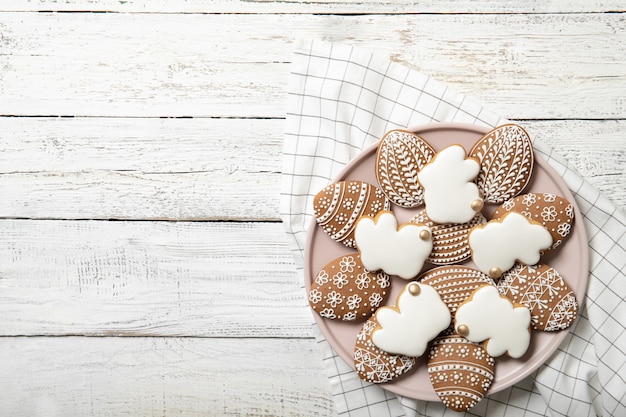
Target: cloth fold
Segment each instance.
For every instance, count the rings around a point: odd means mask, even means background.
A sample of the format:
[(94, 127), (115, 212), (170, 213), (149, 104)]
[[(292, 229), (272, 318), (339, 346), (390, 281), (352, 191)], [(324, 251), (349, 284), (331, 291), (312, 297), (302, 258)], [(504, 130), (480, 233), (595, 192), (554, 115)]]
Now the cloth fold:
[[(379, 140), (388, 130), (434, 122), (463, 122), (492, 127), (508, 122), (427, 75), (366, 51), (346, 45), (313, 40), (300, 40), (295, 47), (288, 91), (281, 197), (281, 214), (292, 248), (300, 281), (303, 287), (303, 256), (307, 230), (313, 217), (313, 196), (336, 177), (345, 165), (365, 148)], [(590, 277), (585, 300), (579, 317), (556, 352), (532, 375), (515, 385), (485, 398), (465, 414), (475, 416), (626, 416), (626, 385), (623, 377), (626, 360), (626, 338), (624, 334), (626, 319), (626, 217), (610, 201), (582, 179), (559, 155), (535, 137), (534, 148), (562, 178), (571, 190), (582, 213), (591, 251)], [(395, 395), (378, 386), (361, 381), (351, 367), (338, 357), (312, 320), (313, 328), (334, 398), (338, 415), (361, 416), (458, 416), (462, 414), (448, 410), (441, 403), (420, 401)], [(303, 305), (307, 305), (303, 290)]]

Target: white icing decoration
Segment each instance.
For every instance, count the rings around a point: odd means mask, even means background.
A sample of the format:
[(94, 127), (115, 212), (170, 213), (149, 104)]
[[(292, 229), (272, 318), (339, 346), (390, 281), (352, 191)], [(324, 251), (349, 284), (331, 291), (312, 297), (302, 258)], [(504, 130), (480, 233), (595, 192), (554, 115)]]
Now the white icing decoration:
[(433, 221), (439, 223), (467, 223), (476, 215), (476, 211), (471, 206), (473, 201), (480, 200), (480, 194), (477, 185), (471, 181), (479, 174), (480, 166), (476, 160), (465, 158), (466, 154), (464, 148), (458, 145), (452, 145), (442, 150), (425, 166), (421, 170), (418, 175), (419, 181), (424, 189), (424, 200), (428, 217)]
[[(451, 315), (446, 305), (441, 299), (439, 293), (429, 285), (412, 282), (407, 285), (398, 298), (396, 308), (390, 307), (380, 307), (376, 313), (376, 319), (380, 327), (372, 335), (372, 341), (378, 348), (389, 353), (398, 354), (414, 357), (421, 356), (425, 351), (429, 341), (435, 338), (439, 333), (447, 328), (451, 321)], [(419, 285), (420, 291), (418, 295), (412, 295), (407, 288), (411, 285)]]
[(404, 279), (411, 279), (419, 273), (425, 260), (432, 251), (432, 237), (423, 240), (419, 234), (425, 230), (432, 236), (431, 229), (426, 226), (407, 223), (398, 228), (396, 218), (393, 213), (384, 211), (379, 214), (375, 219), (364, 216), (358, 220), (355, 231), (355, 237), (356, 245), (360, 252), (363, 266), (370, 271), (382, 270), (391, 275), (397, 275)]
[(497, 357), (506, 353), (513, 358), (520, 358), (527, 350), (530, 343), (530, 331), (531, 315), (528, 307), (516, 306), (506, 297), (501, 297), (497, 288), (491, 285), (487, 285), (476, 290), (469, 301), (461, 305), (457, 310), (455, 317), (455, 327), (465, 325), (470, 329), (465, 337), (472, 342), (481, 342), (487, 340), (486, 347), (487, 353), (493, 357)]
[(552, 246), (552, 238), (550, 232), (540, 224), (534, 223), (521, 214), (515, 212), (511, 212), (499, 221), (494, 220), (487, 223), (483, 226), (479, 226), (471, 230), (469, 234), (469, 244), (472, 251), (472, 259), (478, 269), (488, 275), (491, 268), (498, 268), (503, 272), (509, 270), (514, 264), (516, 260), (528, 265), (536, 264), (541, 256), (540, 251)]

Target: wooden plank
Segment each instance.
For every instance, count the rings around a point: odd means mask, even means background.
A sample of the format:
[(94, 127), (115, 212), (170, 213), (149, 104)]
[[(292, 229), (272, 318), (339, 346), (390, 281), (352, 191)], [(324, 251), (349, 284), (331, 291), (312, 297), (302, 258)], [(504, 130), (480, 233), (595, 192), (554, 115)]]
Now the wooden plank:
[(91, 338), (79, 337), (59, 338), (38, 337), (34, 338), (0, 338), (0, 357), (4, 358), (0, 372), (0, 388), (3, 399), (0, 403), (0, 414), (4, 416), (36, 416), (97, 417), (127, 415), (139, 417), (166, 416), (291, 416), (314, 417), (334, 415), (333, 405), (327, 380), (323, 375), (317, 347), (312, 339), (214, 339), (192, 338)]
[[(284, 119), (233, 119), (25, 118), (3, 118), (0, 123), (0, 193), (0, 218), (110, 219), (237, 220), (278, 220), (281, 177)], [(600, 121), (522, 121), (533, 137), (542, 140), (571, 162), (581, 175), (606, 194), (624, 209), (626, 205), (626, 144), (624, 140), (626, 121)]]
[(0, 124), (0, 193), (4, 196), (0, 216), (23, 218), (144, 219), (204, 220), (209, 219), (254, 220), (278, 219), (282, 146), (282, 121), (262, 120), (196, 119), (18, 118), (4, 118)]
[(276, 15), (84, 13), (0, 13), (2, 40), (0, 46), (1, 92), (0, 115), (138, 116), (281, 117), (285, 114), (286, 95), (285, 91), (294, 38), (319, 38), (350, 43), (416, 68), (473, 97), (495, 111), (509, 118), (532, 119), (561, 118), (626, 118), (626, 102), (621, 91), (626, 90), (626, 68), (620, 58), (626, 55), (626, 22), (621, 14), (503, 15)]
[(568, 120), (566, 121), (544, 121), (522, 122), (528, 129), (530, 135), (542, 141), (553, 148), (555, 152), (568, 160), (573, 168), (589, 183), (601, 191), (626, 214), (626, 121), (622, 120), (592, 121)]
[(281, 223), (226, 223), (62, 221), (23, 221), (3, 220), (0, 229), (0, 318), (0, 335), (126, 335), (253, 337), (309, 337), (312, 320), (301, 281), (298, 277)]
[(191, 2), (183, 0), (130, 0), (126, 1), (108, 0), (65, 0), (61, 3), (57, 0), (40, 0), (36, 1), (4, 0), (0, 6), (0, 11), (102, 11), (156, 13), (410, 13), (520, 13), (603, 12), (624, 10), (624, 4), (620, 0), (604, 1), (595, 1), (573, 0), (566, 3), (537, 0), (530, 0), (522, 2), (515, 0), (500, 1), (496, 3), (487, 0), (479, 1), (468, 0), (420, 1), (419, 4), (389, 0), (332, 1), (322, 0), (293, 1), (289, 0), (195, 0)]

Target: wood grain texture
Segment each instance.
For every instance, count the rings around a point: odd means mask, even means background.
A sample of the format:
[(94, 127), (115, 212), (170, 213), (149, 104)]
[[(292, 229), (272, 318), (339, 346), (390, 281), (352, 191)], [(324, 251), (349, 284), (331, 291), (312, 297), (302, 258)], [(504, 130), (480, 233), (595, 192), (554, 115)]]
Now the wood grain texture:
[(318, 38), (352, 44), (422, 71), (477, 100), (493, 111), (523, 124), (532, 136), (554, 147), (584, 178), (626, 209), (626, 66), (626, 10), (623, 1), (459, 0), (404, 2), (393, 0), (328, 1), (236, 0), (9, 0), (0, 2), (0, 330), (0, 416), (328, 416), (336, 413), (318, 349), (311, 336), (311, 315), (278, 214), (286, 90), (294, 38)]
[[(278, 220), (284, 119), (259, 119), (57, 118), (5, 118), (0, 125), (0, 194), (4, 197), (0, 209), (0, 218), (62, 219), (209, 220)], [(521, 121), (532, 136), (550, 145), (561, 155), (570, 161), (582, 176), (609, 196), (622, 209), (626, 208), (626, 142), (624, 138), (625, 122), (618, 120), (596, 121)]]
[(0, 387), (3, 399), (0, 403), (0, 414), (4, 416), (71, 417), (100, 417), (125, 415), (139, 417), (164, 416), (305, 416), (310, 417), (334, 415), (331, 396), (318, 359), (317, 347), (312, 339), (242, 339), (164, 338), (90, 338), (80, 337), (58, 338), (35, 337), (31, 338), (0, 338), (0, 355), (3, 359), (0, 369)]
[(301, 281), (298, 277), (281, 223), (226, 223), (62, 221), (19, 221), (5, 220), (0, 222), (0, 257), (2, 264), (0, 275), (0, 335), (128, 335), (247, 337), (309, 337), (312, 320)]
[(183, 0), (130, 0), (126, 1), (110, 0), (65, 0), (61, 2), (57, 0), (5, 0), (0, 5), (0, 11), (105, 11), (128, 12), (169, 13), (334, 13), (505, 13), (599, 12), (604, 12), (624, 10), (624, 4), (620, 0), (602, 1), (586, 1), (582, 0), (570, 1), (565, 4), (553, 1), (531, 0), (521, 2), (514, 0), (507, 0), (495, 2), (486, 0), (445, 0), (441, 1), (431, 0), (415, 3), (386, 0), (333, 1), (323, 0), (292, 1), (288, 0), (195, 0), (191, 2)]
[(448, 14), (444, 15), (246, 15), (244, 27), (240, 15), (84, 13), (26, 13), (0, 12), (2, 84), (0, 114), (13, 115), (134, 116), (283, 117), (285, 110), (285, 90), (293, 39), (300, 37), (345, 42), (368, 49), (399, 62), (412, 66), (473, 97), (494, 111), (509, 118), (535, 119), (558, 118), (625, 118), (626, 102), (622, 93), (626, 88), (626, 68), (618, 57), (626, 55), (626, 21), (620, 13), (523, 15)]
[(179, 220), (236, 219), (274, 220), (278, 218), (282, 140), (282, 121), (209, 119), (6, 118), (0, 126), (0, 145), (4, 151), (0, 155), (0, 193), (5, 197), (0, 209), (0, 216), (24, 218), (143, 219), (175, 219)]

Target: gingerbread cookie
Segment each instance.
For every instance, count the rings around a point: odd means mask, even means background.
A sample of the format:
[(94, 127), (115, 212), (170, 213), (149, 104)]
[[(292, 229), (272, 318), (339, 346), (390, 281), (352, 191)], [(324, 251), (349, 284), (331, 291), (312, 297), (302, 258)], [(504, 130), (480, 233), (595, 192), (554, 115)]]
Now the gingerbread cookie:
[(398, 226), (396, 216), (390, 211), (381, 211), (375, 218), (365, 217), (359, 218), (355, 227), (354, 238), (364, 266), (370, 271), (382, 270), (391, 275), (396, 275), (404, 279), (410, 279), (417, 276), (432, 249), (432, 235), (430, 230), (427, 226), (408, 223)]
[(519, 358), (523, 356), (530, 344), (530, 331), (531, 315), (528, 308), (520, 304), (515, 304), (509, 299), (501, 295), (496, 287), (491, 285), (487, 285), (477, 288), (466, 301), (459, 306), (456, 312), (454, 324), (456, 332), (473, 342), (485, 342), (484, 346), (488, 354), (493, 357), (497, 357), (506, 353), (513, 358)]
[(383, 351), (374, 345), (371, 339), (372, 332), (378, 327), (378, 323), (374, 318), (370, 318), (363, 325), (357, 336), (354, 352), (354, 366), (358, 375), (362, 380), (373, 383), (383, 383), (391, 381), (413, 370), (416, 362), (415, 358), (403, 355), (396, 355)]
[(438, 265), (446, 265), (456, 263), (463, 261), (471, 256), (471, 252), (468, 240), (468, 232), (473, 227), (487, 222), (486, 218), (479, 211), (468, 223), (454, 224), (437, 224), (430, 219), (424, 209), (415, 215), (409, 222), (421, 224), (430, 228), (432, 233), (433, 248), (426, 261)]
[(558, 272), (553, 268), (546, 265), (525, 266), (517, 263), (514, 268), (507, 272), (497, 284), (500, 293), (515, 302), (526, 306), (531, 312), (532, 327), (537, 330), (548, 331), (556, 331), (568, 328), (578, 315), (578, 305), (575, 295), (572, 290)]
[(482, 345), (472, 342), (461, 336), (452, 332), (446, 332), (431, 342), (428, 359), (428, 372), (431, 383), (435, 391), (443, 403), (452, 410), (459, 412), (468, 410), (478, 403), (486, 394), (494, 379), (495, 360), (486, 351)]
[(498, 219), (502, 217), (507, 213), (513, 211), (521, 214), (543, 225), (551, 234), (553, 241), (552, 245), (543, 252), (546, 252), (559, 246), (562, 242), (569, 234), (573, 227), (574, 215), (573, 205), (568, 201), (561, 197), (551, 193), (527, 193), (514, 198), (503, 203), (494, 213), (492, 219)]
[(476, 184), (472, 181), (478, 174), (480, 167), (477, 160), (473, 158), (466, 158), (465, 149), (459, 145), (453, 145), (445, 148), (436, 154), (434, 158), (418, 172), (418, 179), (424, 190), (425, 209), (428, 216), (435, 223), (467, 223), (483, 208), (483, 202)]
[(480, 163), (480, 171), (476, 180), (477, 185), (485, 202), (489, 203), (500, 204), (518, 195), (527, 185), (531, 177), (534, 161), (532, 143), (528, 134), (523, 128), (517, 125), (507, 124), (496, 128), (477, 141), (469, 153), (470, 157), (477, 158)]
[(398, 130), (391, 130), (381, 140), (377, 149), (375, 168), (376, 177), (383, 192), (392, 202), (402, 207), (408, 208), (417, 207), (423, 203), (423, 191), (417, 179), (417, 175), (420, 169), (434, 156), (435, 152), (429, 144), (417, 135), (406, 131)]
[(516, 212), (509, 212), (501, 218), (489, 221), (485, 224), (472, 228), (469, 233), (469, 243), (472, 253), (472, 259), (479, 270), (496, 279), (512, 267), (516, 261), (526, 264), (534, 264), (538, 262), (542, 251), (552, 245), (552, 238), (547, 229), (540, 224)]
[(314, 196), (314, 214), (318, 223), (331, 238), (351, 248), (355, 247), (353, 235), (357, 219), (362, 216), (369, 216), (373, 217), (382, 210), (389, 210), (390, 204), (380, 189), (370, 184), (360, 181), (341, 181), (327, 186)]
[(309, 304), (320, 316), (330, 319), (349, 321), (367, 318), (371, 316), (386, 298), (390, 280), (388, 275), (381, 271), (371, 272), (364, 268), (358, 253), (341, 256), (327, 264), (316, 276), (309, 292)]
[(439, 294), (442, 300), (448, 307), (453, 317), (459, 305), (468, 299), (472, 292), (478, 288), (485, 285), (490, 285), (495, 286), (494, 281), (487, 275), (475, 269), (469, 267), (457, 265), (449, 265), (435, 268), (428, 271), (419, 277), (419, 282), (432, 286)]
[(397, 298), (395, 306), (385, 306), (378, 309), (375, 314), (378, 325), (374, 331), (371, 338), (375, 346), (386, 352), (414, 357), (421, 356), (426, 349), (428, 342), (449, 326), (451, 321), (450, 312), (438, 293), (434, 288), (428, 285), (415, 282), (411, 282), (405, 286)]

